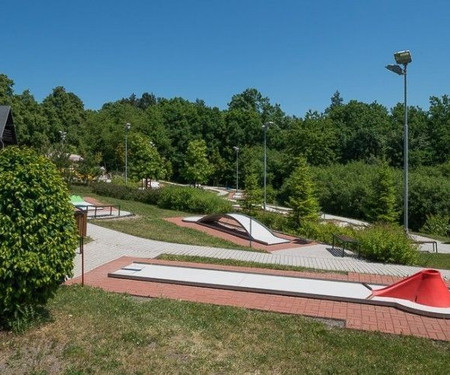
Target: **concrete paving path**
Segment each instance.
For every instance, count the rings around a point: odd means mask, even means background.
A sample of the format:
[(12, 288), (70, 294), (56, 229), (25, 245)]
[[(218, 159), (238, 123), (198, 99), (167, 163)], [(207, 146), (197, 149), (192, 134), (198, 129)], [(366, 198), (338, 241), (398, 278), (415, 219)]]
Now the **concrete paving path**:
[[(297, 249), (290, 249), (285, 251), (278, 251), (272, 254), (266, 253), (179, 244), (145, 239), (129, 235), (88, 223), (87, 234), (93, 241), (84, 246), (85, 273), (89, 271), (111, 261), (123, 256), (128, 256), (144, 258), (154, 258), (163, 253), (179, 255), (188, 255), (247, 261), (263, 263), (287, 265), (333, 271), (343, 271), (403, 277), (413, 274), (423, 269), (422, 267), (416, 267), (376, 263), (372, 263), (359, 259), (332, 254), (329, 250), (331, 246), (325, 245), (302, 246)], [(74, 277), (81, 275), (81, 257), (78, 253), (75, 258)], [(450, 270), (440, 270), (442, 275), (445, 279), (450, 280)]]

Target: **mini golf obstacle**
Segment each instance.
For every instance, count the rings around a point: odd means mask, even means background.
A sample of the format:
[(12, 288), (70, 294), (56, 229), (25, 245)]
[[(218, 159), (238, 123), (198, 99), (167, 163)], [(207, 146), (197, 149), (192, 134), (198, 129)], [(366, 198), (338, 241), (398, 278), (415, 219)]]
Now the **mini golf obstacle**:
[(387, 287), (380, 285), (355, 282), (325, 280), (300, 277), (272, 275), (248, 272), (230, 271), (192, 267), (163, 265), (135, 262), (112, 273), (108, 273), (108, 277), (143, 281), (164, 283), (240, 291), (329, 300), (394, 307), (411, 313), (438, 318), (450, 319), (450, 293), (438, 271), (430, 270), (422, 271), (397, 283)]
[(198, 217), (192, 217), (184, 218), (183, 221), (188, 222), (192, 222), (231, 234), (249, 240), (261, 243), (265, 245), (274, 245), (278, 244), (289, 243), (290, 240), (276, 236), (271, 230), (261, 223), (253, 218), (243, 214), (229, 213), (227, 214), (215, 214)]
[(450, 308), (450, 293), (439, 271), (430, 269), (427, 269), (419, 272), (398, 282), (384, 288), (373, 290), (372, 296), (379, 299), (384, 298), (389, 298), (407, 300), (418, 304), (441, 308)]

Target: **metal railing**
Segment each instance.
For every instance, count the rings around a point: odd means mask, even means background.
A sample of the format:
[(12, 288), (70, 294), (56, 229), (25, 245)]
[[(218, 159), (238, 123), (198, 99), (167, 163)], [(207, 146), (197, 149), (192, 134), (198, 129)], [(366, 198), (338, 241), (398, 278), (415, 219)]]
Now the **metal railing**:
[[(117, 210), (117, 216), (120, 217), (120, 205), (77, 205), (78, 208), (86, 212), (89, 218), (96, 218), (102, 216), (113, 216), (113, 209)], [(104, 213), (106, 212), (104, 211), (100, 212), (103, 214), (99, 215), (98, 216), (98, 211), (103, 210), (105, 209), (109, 209), (109, 215)], [(92, 212), (93, 210), (93, 214), (92, 216)]]

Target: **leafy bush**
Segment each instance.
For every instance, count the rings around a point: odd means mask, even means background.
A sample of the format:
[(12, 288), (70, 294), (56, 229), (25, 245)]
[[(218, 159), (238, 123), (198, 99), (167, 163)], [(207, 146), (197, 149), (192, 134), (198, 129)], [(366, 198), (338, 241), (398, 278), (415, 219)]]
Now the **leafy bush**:
[(301, 236), (313, 240), (328, 243), (328, 244), (332, 243), (333, 234), (340, 235), (354, 236), (355, 230), (351, 227), (347, 226), (343, 227), (337, 225), (333, 223), (327, 222), (307, 221), (303, 221), (297, 232)]
[(361, 162), (355, 162), (345, 165), (338, 164), (327, 167), (312, 167), (317, 194), (320, 205), (325, 212), (342, 216), (363, 219), (367, 219), (366, 211), (369, 204), (368, 200), (371, 193), (372, 180), (375, 175), (375, 166), (366, 164)]
[(360, 247), (361, 255), (368, 260), (386, 263), (405, 264), (414, 264), (417, 259), (417, 247), (406, 235), (403, 228), (395, 225), (381, 224), (377, 224), (355, 233), (360, 243)]
[(129, 200), (133, 200), (134, 196), (134, 190), (136, 189), (127, 186), (118, 184), (102, 182), (99, 182), (92, 184), (92, 189), (95, 194), (111, 197), (118, 199)]
[(158, 201), (158, 206), (162, 208), (189, 212), (198, 213), (203, 213), (207, 214), (212, 213), (223, 213), (230, 212), (232, 209), (231, 203), (210, 192), (199, 189), (187, 187), (167, 187), (162, 189)]
[(409, 194), (409, 227), (414, 230), (417, 230), (425, 224), (428, 215), (450, 215), (450, 178), (435, 173), (440, 169), (428, 167), (410, 173)]
[[(344, 165), (338, 164), (325, 167), (312, 167), (320, 205), (325, 212), (343, 216), (368, 220), (376, 218), (381, 218), (373, 215), (374, 206), (373, 198), (376, 194), (377, 185), (376, 181), (378, 166), (374, 164), (368, 164), (361, 162), (354, 162)], [(450, 180), (448, 176), (448, 163), (433, 167), (421, 167), (411, 171), (409, 181), (409, 227), (414, 230), (419, 230), (425, 223), (427, 215), (450, 215)], [(403, 170), (391, 168), (388, 173), (393, 175), (389, 179), (396, 181), (390, 189), (390, 199), (394, 199), (393, 195), (395, 190), (395, 202), (390, 202), (393, 207), (403, 207), (403, 199), (402, 192), (403, 188), (402, 179)], [(403, 222), (403, 215), (398, 218), (399, 223)]]
[(290, 232), (291, 230), (289, 217), (288, 216), (273, 212), (260, 210), (253, 210), (251, 214), (249, 212), (248, 214), (254, 217), (268, 227), (275, 230), (285, 232)]
[(153, 205), (157, 205), (161, 192), (164, 189), (160, 188), (156, 188), (158, 189), (153, 189), (135, 190), (134, 193), (134, 200), (144, 203)]
[(71, 275), (77, 242), (76, 228), (73, 209), (66, 186), (54, 164), (44, 157), (36, 154), (31, 150), (9, 147), (0, 152), (0, 196), (2, 197), (0, 205), (0, 324), (12, 326), (14, 321), (18, 321), (36, 306), (43, 305), (54, 293), (66, 276)]
[(450, 215), (437, 215), (428, 215), (425, 223), (421, 230), (423, 232), (444, 237), (446, 236), (450, 236)]

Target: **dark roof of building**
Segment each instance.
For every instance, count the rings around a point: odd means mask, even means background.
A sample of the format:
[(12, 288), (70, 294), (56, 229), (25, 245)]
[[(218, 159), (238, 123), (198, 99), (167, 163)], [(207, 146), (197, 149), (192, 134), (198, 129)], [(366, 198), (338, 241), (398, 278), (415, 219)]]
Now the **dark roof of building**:
[(15, 127), (12, 114), (12, 110), (10, 106), (0, 106), (0, 139), (4, 146), (9, 145), (17, 145), (17, 140)]

